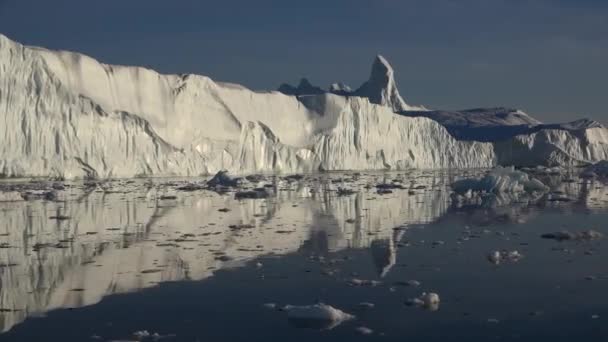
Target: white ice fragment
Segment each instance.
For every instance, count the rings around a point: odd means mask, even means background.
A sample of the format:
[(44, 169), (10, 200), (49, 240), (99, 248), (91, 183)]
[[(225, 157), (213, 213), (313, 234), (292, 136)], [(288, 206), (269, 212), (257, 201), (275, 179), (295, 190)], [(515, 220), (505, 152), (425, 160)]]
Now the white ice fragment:
[(523, 258), (523, 256), (520, 252), (516, 250), (510, 251), (502, 250), (504, 251), (495, 251), (491, 252), (488, 256), (488, 260), (492, 263), (496, 265), (497, 265), (504, 261), (513, 262), (517, 262)]
[(329, 324), (330, 327), (334, 327), (342, 322), (350, 320), (355, 318), (355, 316), (347, 313), (328, 305), (321, 303), (312, 305), (300, 306), (287, 305), (282, 309), (287, 312), (287, 316), (290, 320), (309, 321), (318, 321)]
[(367, 286), (374, 287), (382, 284), (382, 282), (381, 281), (353, 278), (348, 281), (349, 284), (353, 286)]
[(439, 295), (435, 293), (423, 293), (420, 299), (423, 301), (424, 305), (429, 307), (439, 305), (440, 301)]
[(424, 307), (426, 309), (431, 311), (435, 311), (439, 309), (440, 302), (440, 298), (438, 294), (432, 292), (428, 293), (424, 292), (419, 297), (415, 298), (408, 299), (406, 302), (407, 305), (414, 306)]
[(365, 309), (371, 309), (375, 307), (375, 305), (374, 303), (366, 302), (362, 302), (358, 304), (359, 307)]
[(502, 259), (502, 254), (499, 252), (501, 251), (494, 251), (488, 255), (488, 260), (492, 263), (497, 265), (500, 264), (500, 263)]
[(268, 309), (276, 309), (277, 307), (276, 303), (266, 303), (262, 305), (264, 306), (263, 307), (267, 308)]
[(363, 335), (369, 335), (373, 334), (373, 330), (367, 327), (361, 326), (355, 329), (356, 332)]

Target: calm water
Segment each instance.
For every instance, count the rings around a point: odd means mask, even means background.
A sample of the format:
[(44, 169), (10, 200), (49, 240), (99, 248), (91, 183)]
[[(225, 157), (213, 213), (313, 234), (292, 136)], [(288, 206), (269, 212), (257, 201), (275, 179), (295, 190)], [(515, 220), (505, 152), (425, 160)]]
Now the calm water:
[[(576, 232), (592, 229), (608, 235), (608, 188), (601, 183), (584, 181), (568, 176), (543, 179), (552, 186), (553, 196), (533, 200), (507, 199), (497, 208), (471, 207), (458, 209), (451, 206), (449, 183), (464, 174), (402, 173), (379, 174), (338, 174), (310, 175), (300, 180), (268, 178), (275, 195), (265, 199), (234, 200), (234, 193), (220, 194), (205, 190), (181, 191), (183, 185), (204, 180), (145, 180), (108, 182), (96, 184), (70, 183), (62, 184), (25, 182), (0, 184), (6, 193), (16, 186), (18, 191), (56, 188), (56, 198), (0, 203), (0, 341), (80, 341), (153, 340), (133, 337), (134, 332), (146, 330), (168, 341), (402, 341), (406, 340), (447, 341), (598, 341), (608, 339), (608, 252), (606, 239), (561, 242), (541, 239), (540, 234), (565, 230)], [(357, 317), (329, 329), (304, 328), (289, 321), (285, 312), (265, 307), (265, 303), (307, 305), (323, 302)], [(437, 311), (405, 305), (406, 301), (424, 292), (437, 292), (442, 299)], [(487, 257), (494, 250), (518, 251), (524, 258), (493, 264)], [(398, 180), (406, 189), (379, 195), (374, 185)], [(379, 281), (374, 285), (352, 286), (353, 279)], [(356, 190), (354, 194), (338, 195), (338, 187)], [(371, 335), (360, 334), (357, 327), (371, 328)], [(420, 281), (420, 287), (403, 285), (408, 280)], [(374, 308), (362, 308), (361, 302), (374, 303)]]

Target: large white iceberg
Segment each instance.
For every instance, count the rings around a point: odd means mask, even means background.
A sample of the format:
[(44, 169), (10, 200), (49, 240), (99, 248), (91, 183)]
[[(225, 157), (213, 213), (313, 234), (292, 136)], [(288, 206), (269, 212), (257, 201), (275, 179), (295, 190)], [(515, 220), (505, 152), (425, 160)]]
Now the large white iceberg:
[[(349, 92), (346, 87), (332, 87), (335, 94), (313, 87), (307, 80), (294, 89), (295, 95), (287, 95), (280, 92), (256, 92), (235, 84), (220, 83), (200, 75), (163, 75), (147, 68), (106, 65), (82, 54), (23, 46), (0, 35), (0, 115), (3, 123), (0, 127), (0, 177), (100, 178), (146, 176), (194, 176), (212, 174), (224, 169), (234, 174), (269, 172), (289, 173), (325, 170), (384, 170), (492, 167), (496, 165), (574, 165), (608, 159), (608, 130), (602, 127), (544, 127), (499, 141), (460, 141), (429, 110), (408, 105), (398, 93), (393, 70), (385, 59), (379, 56), (375, 60), (369, 81), (355, 91)], [(516, 113), (513, 119), (498, 121), (508, 124), (537, 122), (521, 113)], [(480, 118), (481, 122), (492, 122), (503, 114), (491, 113)], [(417, 117), (411, 109), (433, 118)]]
[(0, 127), (0, 174), (7, 176), (98, 177), (123, 177), (159, 175), (191, 176), (214, 173), (224, 169), (237, 174), (257, 172), (298, 172), (326, 170), (489, 167), (496, 163), (492, 144), (456, 141), (440, 124), (425, 118), (409, 118), (395, 115), (390, 107), (373, 104), (366, 98), (324, 94), (300, 99), (277, 92), (255, 92), (238, 85), (218, 83), (199, 75), (163, 75), (145, 68), (106, 65), (81, 54), (26, 47), (0, 35), (0, 113), (3, 123)]

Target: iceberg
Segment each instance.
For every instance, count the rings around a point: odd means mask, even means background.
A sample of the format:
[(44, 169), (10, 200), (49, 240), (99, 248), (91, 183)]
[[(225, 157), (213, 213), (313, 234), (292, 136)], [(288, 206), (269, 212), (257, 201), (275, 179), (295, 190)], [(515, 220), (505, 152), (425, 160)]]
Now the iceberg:
[(535, 178), (531, 178), (527, 173), (515, 170), (513, 167), (497, 167), (480, 179), (467, 179), (456, 181), (452, 186), (455, 193), (462, 195), (471, 192), (475, 193), (479, 192), (499, 194), (500, 193), (515, 193), (526, 192), (530, 193), (537, 192), (545, 192), (550, 189), (539, 180)]
[(487, 111), (481, 114), (465, 113), (464, 127), (482, 128), (490, 136), (501, 130), (509, 130), (503, 139), (469, 139), (453, 132), (454, 114), (447, 113), (448, 120), (439, 119), (435, 111), (407, 104), (398, 92), (393, 69), (384, 57), (376, 56), (368, 81), (354, 91), (338, 82), (326, 91), (303, 79), (297, 87), (283, 85), (280, 91), (253, 91), (237, 84), (217, 82), (199, 74), (164, 75), (146, 68), (102, 64), (93, 58), (77, 53), (24, 46), (0, 34), (0, 112), (4, 123), (0, 128), (0, 177), (48, 177), (56, 179), (92, 178), (96, 179), (159, 176), (191, 176), (212, 175), (224, 169), (233, 175), (263, 173), (297, 173), (340, 170), (398, 170), (413, 169), (489, 168), (499, 165), (532, 166), (569, 166), (593, 163), (608, 158), (608, 130), (596, 123), (581, 122), (555, 126), (542, 125), (522, 112)]
[(233, 174), (310, 172), (322, 170), (382, 170), (490, 167), (495, 164), (496, 157), (491, 143), (461, 142), (453, 138), (443, 126), (428, 118), (411, 118), (395, 115), (392, 108), (371, 102), (366, 98), (355, 96), (340, 96), (328, 93), (303, 97), (287, 95), (277, 92), (255, 92), (239, 85), (216, 82), (202, 75), (162, 75), (146, 68), (106, 65), (82, 54), (23, 46), (0, 34), (0, 111), (4, 124), (0, 128), (0, 175), (7, 177), (100, 178), (149, 176), (190, 176), (209, 175), (225, 169)]

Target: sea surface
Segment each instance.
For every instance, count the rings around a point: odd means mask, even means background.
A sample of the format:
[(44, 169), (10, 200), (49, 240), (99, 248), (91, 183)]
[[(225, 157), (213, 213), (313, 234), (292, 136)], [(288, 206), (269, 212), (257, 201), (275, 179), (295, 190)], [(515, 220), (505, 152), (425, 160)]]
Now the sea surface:
[[(454, 204), (450, 186), (457, 179), (481, 175), (483, 169), (446, 172), (330, 173), (296, 177), (264, 176), (236, 189), (205, 189), (205, 178), (57, 182), (15, 179), (0, 183), (0, 251), (0, 341), (476, 341), (602, 341), (608, 339), (608, 235), (608, 199), (608, 187), (600, 181), (579, 179), (575, 174), (536, 175), (552, 189), (541, 196), (508, 196), (474, 204)], [(353, 319), (331, 322), (290, 319), (289, 307), (313, 305), (320, 302), (352, 315)], [(238, 198), (237, 192), (263, 186), (265, 198)], [(415, 304), (422, 293), (436, 293), (441, 301), (435, 305)], [(571, 233), (561, 240), (542, 235), (565, 231)]]

